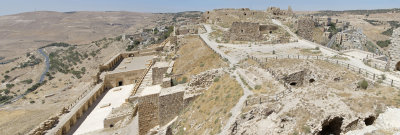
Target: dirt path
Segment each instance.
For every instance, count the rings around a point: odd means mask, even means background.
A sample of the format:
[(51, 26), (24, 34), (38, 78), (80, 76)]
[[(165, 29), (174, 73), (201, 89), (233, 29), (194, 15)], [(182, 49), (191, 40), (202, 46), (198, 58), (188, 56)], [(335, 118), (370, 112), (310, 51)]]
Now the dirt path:
[[(238, 102), (230, 111), (232, 115), (228, 120), (226, 124), (224, 125), (222, 130), (221, 131), (220, 135), (224, 135), (229, 134), (229, 129), (234, 123), (237, 117), (241, 114), (241, 110), (243, 107), (248, 96), (252, 95), (254, 93), (253, 92), (249, 90), (247, 86), (245, 86), (241, 80), (237, 71), (237, 69), (236, 68), (233, 72), (233, 75), (242, 88), (244, 92), (243, 96), (241, 97), (240, 98)], [(230, 63), (230, 67), (233, 68), (240, 60), (234, 58), (229, 56), (224, 53), (219, 48), (218, 50), (218, 45), (216, 42), (209, 39), (208, 36), (212, 31), (211, 26), (207, 25), (204, 25), (207, 31), (208, 32), (204, 34), (200, 34), (200, 37), (205, 41), (207, 45), (217, 53), (222, 56), (222, 57), (227, 59)]]

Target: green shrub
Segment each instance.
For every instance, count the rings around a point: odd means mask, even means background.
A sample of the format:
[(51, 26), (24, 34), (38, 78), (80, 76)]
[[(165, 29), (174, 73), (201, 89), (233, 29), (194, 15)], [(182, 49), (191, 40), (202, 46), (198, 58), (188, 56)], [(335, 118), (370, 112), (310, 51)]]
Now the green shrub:
[(26, 90), (28, 91), (24, 92), (27, 94), (28, 93), (34, 91), (41, 86), (47, 82), (46, 80), (41, 83), (37, 83), (35, 84)]
[(171, 82), (172, 80), (172, 86), (174, 86), (178, 85), (178, 83), (176, 79), (172, 79)]
[(359, 84), (360, 88), (365, 89), (369, 88), (368, 87), (368, 83), (365, 79), (359, 82)]
[(6, 102), (11, 99), (13, 98), (13, 96), (9, 96), (5, 95), (5, 96), (0, 95), (0, 103), (2, 103)]
[(6, 75), (4, 77), (5, 81), (6, 80), (10, 78), (10, 76)]
[(14, 87), (16, 85), (12, 84), (6, 84), (7, 89), (10, 89)]
[(200, 67), (204, 67), (204, 63), (202, 63), (201, 62)]
[(382, 33), (382, 34), (388, 36), (392, 36), (394, 28), (391, 28), (387, 30), (383, 32)]
[(183, 77), (180, 83), (181, 84), (188, 82), (187, 81), (187, 77)]
[(39, 48), (44, 48), (53, 46), (60, 47), (65, 47), (72, 46), (70, 44), (61, 42), (59, 43), (52, 43), (45, 46)]
[(5, 89), (3, 90), (6, 95), (7, 95), (11, 92), (10, 91), (9, 89)]
[(215, 77), (213, 81), (216, 82), (218, 82), (220, 78), (221, 77)]
[(261, 85), (256, 85), (255, 88), (257, 90), (261, 89)]
[(114, 39), (117, 41), (121, 41), (122, 37), (123, 36), (118, 36)]
[(382, 48), (388, 47), (391, 43), (391, 41), (390, 40), (387, 40), (383, 41), (377, 41), (376, 44)]

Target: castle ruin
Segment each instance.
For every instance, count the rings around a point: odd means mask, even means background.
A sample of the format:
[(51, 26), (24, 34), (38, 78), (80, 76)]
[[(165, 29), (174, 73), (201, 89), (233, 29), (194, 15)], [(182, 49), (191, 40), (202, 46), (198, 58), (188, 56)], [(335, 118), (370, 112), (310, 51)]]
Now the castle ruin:
[(313, 31), (315, 27), (315, 23), (312, 19), (308, 17), (303, 17), (305, 18), (300, 18), (297, 22), (297, 31), (296, 35), (297, 34), (301, 37), (307, 40), (312, 41), (313, 41)]

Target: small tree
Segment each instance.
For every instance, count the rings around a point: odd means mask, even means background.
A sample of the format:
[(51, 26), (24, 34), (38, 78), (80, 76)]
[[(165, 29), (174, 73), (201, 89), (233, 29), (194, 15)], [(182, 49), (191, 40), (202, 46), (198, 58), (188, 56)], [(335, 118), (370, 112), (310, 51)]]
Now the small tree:
[(368, 83), (365, 79), (359, 82), (359, 87), (363, 89), (367, 89), (368, 87)]

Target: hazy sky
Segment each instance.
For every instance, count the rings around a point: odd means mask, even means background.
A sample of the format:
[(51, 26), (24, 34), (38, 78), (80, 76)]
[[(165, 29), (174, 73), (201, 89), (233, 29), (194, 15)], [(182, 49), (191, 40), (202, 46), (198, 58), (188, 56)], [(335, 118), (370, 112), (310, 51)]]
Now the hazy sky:
[(290, 4), (294, 10), (306, 10), (310, 11), (321, 10), (337, 10), (360, 9), (371, 9), (394, 8), (400, 8), (400, 0), (0, 0), (0, 15), (16, 14), (16, 13), (36, 11), (58, 11), (62, 12), (71, 11), (126, 11), (149, 12), (167, 12), (190, 11), (204, 11), (219, 8), (238, 8), (245, 7), (247, 8), (264, 10), (269, 6), (277, 6), (286, 9)]

